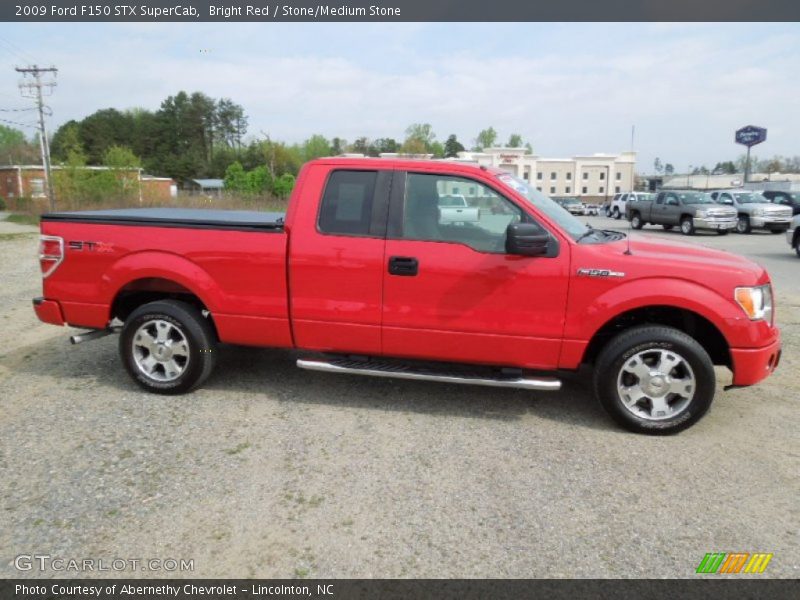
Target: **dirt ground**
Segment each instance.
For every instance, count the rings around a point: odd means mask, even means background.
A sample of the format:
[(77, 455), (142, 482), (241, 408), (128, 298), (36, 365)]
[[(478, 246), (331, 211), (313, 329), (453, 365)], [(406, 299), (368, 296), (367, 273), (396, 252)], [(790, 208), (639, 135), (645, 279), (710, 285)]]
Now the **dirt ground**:
[[(798, 399), (800, 395), (800, 263), (781, 236), (765, 234), (716, 236), (698, 235), (690, 241), (736, 251), (765, 264), (773, 276), (784, 343), (783, 362), (775, 375), (754, 388), (719, 391), (711, 410), (701, 422), (678, 436), (662, 438), (629, 434), (616, 428), (591, 397), (585, 372), (568, 378), (561, 393), (536, 393), (309, 373), (297, 370), (288, 352), (224, 347), (215, 373), (203, 389), (180, 398), (144, 394), (127, 378), (118, 359), (115, 336), (72, 347), (66, 330), (37, 322), (29, 301), (40, 292), (35, 229), (0, 222), (0, 546), (0, 576), (383, 577), (690, 577), (707, 552), (769, 552), (775, 555), (762, 577), (800, 576), (798, 533)], [(126, 566), (124, 572), (18, 571), (14, 557), (35, 554), (68, 559), (193, 560), (193, 571), (170, 570), (165, 562), (158, 572)], [(625, 227), (621, 222), (592, 217), (595, 227)], [(676, 238), (680, 235), (649, 228), (643, 234)]]

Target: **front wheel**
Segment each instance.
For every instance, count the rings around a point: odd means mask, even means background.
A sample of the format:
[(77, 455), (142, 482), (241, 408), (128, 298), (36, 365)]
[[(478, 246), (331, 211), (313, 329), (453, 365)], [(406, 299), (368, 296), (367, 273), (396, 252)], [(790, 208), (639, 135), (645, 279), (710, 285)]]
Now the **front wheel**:
[(681, 229), (681, 233), (685, 235), (694, 235), (695, 231), (695, 227), (694, 226), (692, 217), (684, 217), (681, 221), (680, 227)]
[(145, 304), (134, 310), (126, 320), (120, 336), (119, 349), (124, 366), (135, 382), (147, 391), (163, 394), (178, 394), (190, 391), (203, 383), (210, 375), (216, 361), (217, 350), (215, 334), (210, 324), (195, 306), (176, 300), (165, 300)]
[(620, 208), (615, 207), (613, 211), (613, 217), (615, 220), (619, 220), (621, 217), (621, 213), (619, 209)]
[(746, 215), (740, 215), (737, 220), (736, 231), (741, 234), (749, 234), (752, 230), (749, 217)]
[(604, 408), (617, 423), (634, 432), (656, 435), (674, 434), (693, 425), (708, 411), (715, 393), (716, 380), (712, 361), (701, 345), (693, 338), (674, 328), (662, 326), (638, 326), (619, 334), (606, 345), (595, 364), (594, 377), (595, 394)]
[(631, 216), (630, 222), (633, 229), (640, 230), (645, 225), (639, 213), (637, 212)]

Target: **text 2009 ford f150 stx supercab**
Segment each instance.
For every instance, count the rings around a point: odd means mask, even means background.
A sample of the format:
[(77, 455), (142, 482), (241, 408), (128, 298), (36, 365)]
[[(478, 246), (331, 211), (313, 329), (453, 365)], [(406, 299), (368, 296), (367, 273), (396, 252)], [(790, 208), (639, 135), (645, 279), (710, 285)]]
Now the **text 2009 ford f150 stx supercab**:
[[(338, 158), (316, 160), (303, 167), (285, 214), (167, 209), (114, 210), (48, 214), (42, 218), (40, 252), (44, 295), (33, 302), (41, 321), (93, 329), (90, 338), (121, 328), (119, 348), (124, 366), (136, 382), (147, 390), (170, 394), (186, 392), (201, 384), (213, 370), (219, 343), (302, 349), (299, 367), (313, 370), (540, 390), (558, 390), (557, 372), (592, 364), (595, 394), (613, 418), (629, 430), (668, 434), (690, 426), (706, 412), (715, 394), (714, 364), (729, 367), (735, 387), (755, 384), (775, 370), (781, 354), (769, 276), (761, 266), (729, 253), (591, 229), (523, 181), (499, 170), (449, 162)], [(462, 194), (480, 212), (477, 222), (441, 222), (439, 197)]]

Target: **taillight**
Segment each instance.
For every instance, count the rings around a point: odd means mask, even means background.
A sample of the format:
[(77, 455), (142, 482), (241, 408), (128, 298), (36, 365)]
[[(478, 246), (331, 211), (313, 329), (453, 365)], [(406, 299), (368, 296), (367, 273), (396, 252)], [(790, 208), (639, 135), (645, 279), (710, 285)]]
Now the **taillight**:
[(62, 237), (55, 236), (40, 235), (39, 258), (40, 266), (43, 278), (45, 278), (52, 274), (62, 262), (64, 257), (64, 241)]

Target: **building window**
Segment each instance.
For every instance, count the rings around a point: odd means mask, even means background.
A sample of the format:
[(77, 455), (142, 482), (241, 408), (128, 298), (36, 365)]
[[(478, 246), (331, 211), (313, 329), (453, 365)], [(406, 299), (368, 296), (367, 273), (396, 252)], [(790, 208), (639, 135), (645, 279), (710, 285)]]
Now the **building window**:
[(566, 180), (570, 181), (572, 178), (572, 174), (571, 172), (567, 172), (566, 175)]
[(555, 172), (551, 172), (550, 177), (551, 181), (555, 181), (557, 178), (557, 173)]
[(537, 186), (537, 191), (542, 192), (542, 188), (541, 186)]
[(566, 186), (565, 188), (565, 192), (566, 194), (570, 194), (571, 192), (571, 188), (570, 186)]
[(31, 197), (42, 197), (45, 195), (44, 190), (44, 180), (40, 178), (34, 178), (29, 180), (31, 192)]
[(529, 172), (527, 171), (526, 170), (523, 174), (523, 176), (524, 180), (528, 181), (529, 179)]
[(556, 188), (555, 186), (551, 186), (550, 189), (550, 194), (555, 194), (556, 192)]
[(616, 179), (617, 181), (621, 181), (622, 176), (621, 172), (617, 172), (616, 175)]
[(583, 188), (582, 186), (582, 194), (586, 194), (588, 193), (588, 189), (585, 185)]
[(600, 172), (600, 180), (604, 180), (605, 178), (605, 172)]
[(599, 194), (604, 194), (605, 190), (606, 189), (602, 186), (600, 186), (599, 189)]
[(616, 186), (615, 189), (615, 193), (620, 193), (621, 191), (621, 190), (620, 186)]
[(584, 172), (583, 175), (583, 180), (588, 180), (589, 176), (588, 172)]
[(537, 180), (542, 180), (543, 176), (543, 174), (540, 170), (538, 173), (537, 171)]

